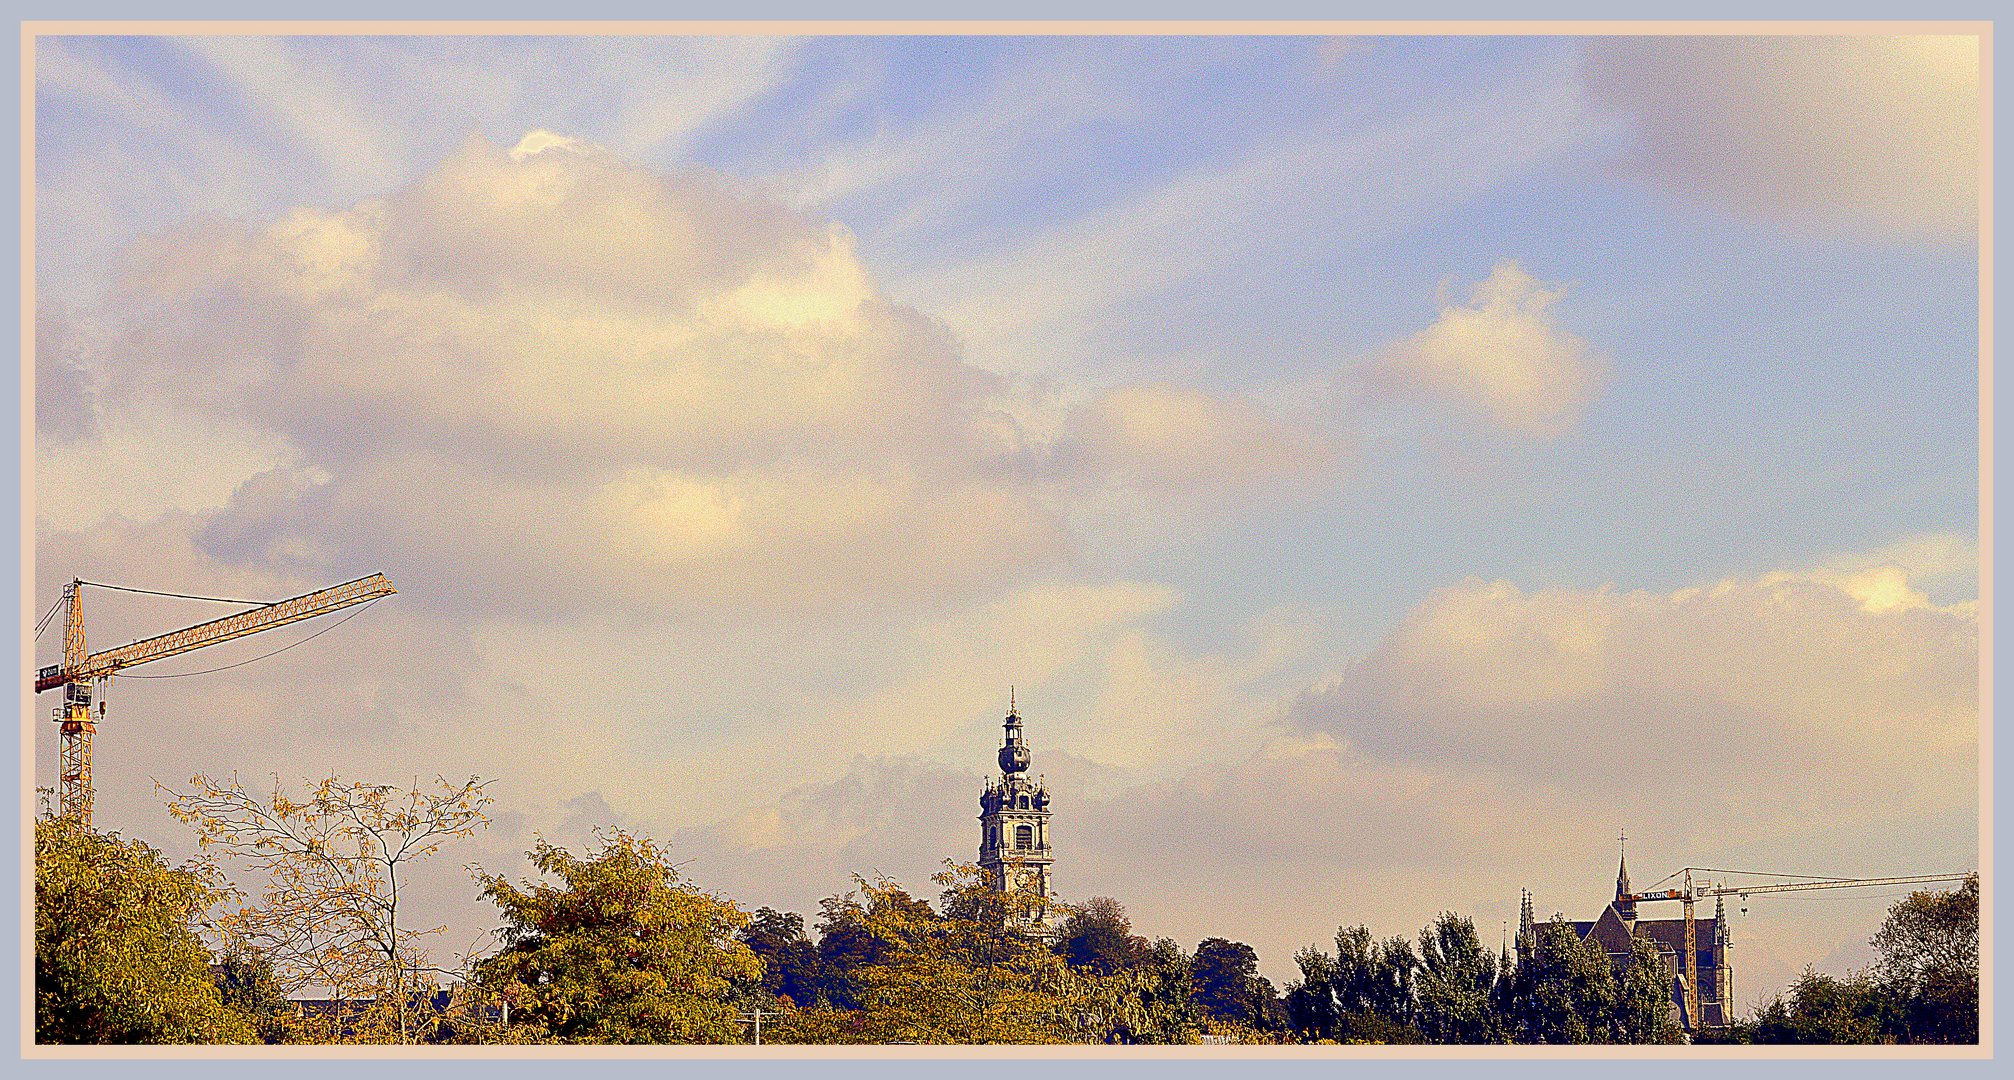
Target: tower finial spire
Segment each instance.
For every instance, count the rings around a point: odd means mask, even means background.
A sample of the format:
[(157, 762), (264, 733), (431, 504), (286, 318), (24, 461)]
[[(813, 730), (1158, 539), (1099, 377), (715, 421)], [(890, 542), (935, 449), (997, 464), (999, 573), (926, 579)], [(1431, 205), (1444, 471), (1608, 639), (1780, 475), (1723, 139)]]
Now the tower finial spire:
[(1018, 711), (1015, 702), (1015, 687), (1010, 683), (1010, 714)]

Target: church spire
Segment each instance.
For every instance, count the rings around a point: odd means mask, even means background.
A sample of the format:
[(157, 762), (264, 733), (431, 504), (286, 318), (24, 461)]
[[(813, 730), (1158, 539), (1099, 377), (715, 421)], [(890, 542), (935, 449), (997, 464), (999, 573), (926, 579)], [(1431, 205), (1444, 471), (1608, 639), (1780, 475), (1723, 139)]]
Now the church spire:
[(1636, 915), (1635, 902), (1631, 895), (1633, 891), (1629, 880), (1626, 863), (1626, 831), (1619, 834), (1618, 839), (1621, 850), (1616, 885), (1616, 897), (1614, 904), (1618, 913), (1625, 921), (1633, 922)]

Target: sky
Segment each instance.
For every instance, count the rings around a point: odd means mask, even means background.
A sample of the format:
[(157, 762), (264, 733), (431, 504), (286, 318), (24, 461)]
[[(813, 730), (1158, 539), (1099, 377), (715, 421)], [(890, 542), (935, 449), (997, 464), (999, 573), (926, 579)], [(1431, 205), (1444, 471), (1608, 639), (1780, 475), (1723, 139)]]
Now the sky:
[[(1056, 885), (1064, 900), (1117, 896), (1147, 935), (1249, 941), (1276, 984), (1342, 924), (1407, 936), (1445, 909), (1500, 933), (1528, 887), (1542, 913), (1593, 919), (1612, 889), (1620, 834), (1640, 885), (1682, 866), (1874, 877), (1978, 865), (1978, 50), (1964, 38), (42, 37), (36, 44), (36, 617), (69, 579), (269, 600), (384, 571), (400, 591), (298, 649), (318, 622), (221, 645), (119, 677), (95, 746), (98, 824), (189, 855), (159, 786), (234, 772), (249, 784), (490, 778), (494, 824), (420, 868), (415, 883), (449, 957), (493, 926), (464, 865), (519, 873), (535, 836), (580, 848), (611, 826), (668, 839), (690, 879), (742, 902), (803, 911), (877, 873), (923, 890), (943, 859), (976, 856), (978, 802), (1012, 686), (1055, 803)], [(1857, 967), (1894, 889), (1755, 902), (1734, 928), (1737, 1005), (1748, 1006), (1802, 970)], [(87, 590), (89, 641), (101, 648), (215, 616), (215, 605)], [(36, 725), (38, 784), (54, 785), (55, 725)]]

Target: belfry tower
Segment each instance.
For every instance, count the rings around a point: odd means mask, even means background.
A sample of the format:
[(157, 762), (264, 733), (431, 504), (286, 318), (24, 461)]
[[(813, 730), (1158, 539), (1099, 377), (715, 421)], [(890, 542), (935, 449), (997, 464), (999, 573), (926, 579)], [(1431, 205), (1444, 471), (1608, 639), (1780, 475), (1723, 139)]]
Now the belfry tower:
[[(997, 889), (1022, 888), (1048, 900), (1053, 898), (1049, 875), (1053, 858), (1047, 828), (1050, 815), (1050, 797), (1043, 782), (1027, 778), (1031, 755), (1023, 736), (1021, 721), (1010, 689), (1010, 710), (1004, 721), (1004, 741), (997, 755), (1002, 774), (998, 781), (990, 781), (980, 796), (982, 834), (978, 861)], [(1046, 922), (1046, 909), (1032, 913), (1033, 921)]]

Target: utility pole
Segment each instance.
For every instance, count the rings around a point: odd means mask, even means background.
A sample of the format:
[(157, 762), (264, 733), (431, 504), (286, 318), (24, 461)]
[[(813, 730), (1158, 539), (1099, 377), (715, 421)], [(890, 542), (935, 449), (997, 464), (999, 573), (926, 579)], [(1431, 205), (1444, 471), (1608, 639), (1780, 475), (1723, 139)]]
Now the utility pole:
[(771, 1012), (767, 1012), (759, 1007), (737, 1019), (737, 1023), (752, 1024), (753, 1034), (753, 1045), (761, 1046), (761, 1026), (764, 1016), (777, 1016), (782, 1014)]

